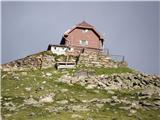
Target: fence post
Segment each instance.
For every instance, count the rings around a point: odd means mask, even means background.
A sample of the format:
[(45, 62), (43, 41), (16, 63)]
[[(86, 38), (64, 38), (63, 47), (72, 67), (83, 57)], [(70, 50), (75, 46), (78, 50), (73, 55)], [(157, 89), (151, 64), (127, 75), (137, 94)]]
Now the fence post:
[(126, 61), (125, 60), (125, 57), (123, 55), (122, 62)]
[(107, 49), (107, 54), (109, 57), (109, 49)]

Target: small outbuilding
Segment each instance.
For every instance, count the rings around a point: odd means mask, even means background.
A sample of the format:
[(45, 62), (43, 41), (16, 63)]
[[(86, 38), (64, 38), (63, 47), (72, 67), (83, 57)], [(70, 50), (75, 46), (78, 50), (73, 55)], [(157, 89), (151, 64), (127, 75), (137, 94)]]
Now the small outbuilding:
[(71, 52), (74, 50), (68, 46), (62, 45), (51, 45), (51, 43), (48, 47), (48, 50), (51, 50), (53, 54), (61, 55), (66, 53), (67, 52)]

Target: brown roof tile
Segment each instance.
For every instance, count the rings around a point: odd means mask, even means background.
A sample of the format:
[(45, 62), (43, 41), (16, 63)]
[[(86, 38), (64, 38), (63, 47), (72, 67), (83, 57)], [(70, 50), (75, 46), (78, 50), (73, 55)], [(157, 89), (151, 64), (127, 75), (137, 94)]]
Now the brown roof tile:
[(84, 21), (75, 26), (79, 27), (81, 26), (84, 27), (88, 27), (93, 28), (93, 26)]
[(98, 32), (97, 31), (94, 26), (91, 25), (84, 21), (80, 22), (82, 23), (77, 24), (77, 25), (72, 27), (72, 28), (67, 30), (64, 34), (65, 35), (67, 35), (75, 29), (79, 27), (92, 29), (100, 38), (100, 39), (104, 40), (102, 35)]

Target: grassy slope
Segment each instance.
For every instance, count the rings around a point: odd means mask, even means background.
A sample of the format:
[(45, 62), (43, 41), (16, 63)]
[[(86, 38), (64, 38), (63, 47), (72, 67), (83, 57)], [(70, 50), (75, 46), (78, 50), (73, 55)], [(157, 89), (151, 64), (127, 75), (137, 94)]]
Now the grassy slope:
[[(99, 108), (94, 105), (89, 105), (92, 110), (85, 112), (70, 112), (66, 110), (66, 111), (63, 110), (58, 113), (53, 112), (49, 113), (46, 109), (46, 108), (59, 106), (56, 102), (56, 101), (63, 100), (65, 99), (69, 101), (68, 105), (78, 105), (85, 104), (80, 101), (85, 100), (90, 100), (94, 98), (98, 98), (101, 99), (106, 98), (110, 98), (111, 94), (107, 93), (106, 91), (93, 89), (95, 90), (88, 90), (81, 86), (77, 85), (71, 86), (63, 83), (59, 83), (55, 80), (57, 79), (63, 74), (64, 74), (68, 73), (68, 71), (56, 71), (56, 70), (51, 68), (51, 69), (31, 71), (26, 71), (27, 75), (24, 74), (24, 72), (2, 72), (1, 90), (3, 99), (2, 104), (2, 115), (3, 117), (10, 114), (12, 116), (4, 117), (8, 120), (71, 120), (75, 120), (75, 118), (71, 118), (72, 114), (77, 114), (82, 116), (84, 120), (88, 118), (92, 118), (95, 120), (136, 120), (142, 118), (140, 119), (147, 120), (156, 120), (160, 119), (159, 115), (159, 111), (152, 110), (146, 111), (140, 110), (135, 114), (131, 116), (128, 116), (128, 111), (122, 110), (118, 108), (120, 105), (111, 106), (110, 104), (106, 104), (101, 108)], [(34, 99), (39, 99), (40, 96), (48, 94), (49, 93), (55, 93), (56, 95), (53, 103), (47, 103), (45, 104), (41, 107), (35, 107), (28, 105), (23, 106), (19, 107), (23, 102), (24, 99), (27, 98), (32, 95)], [(126, 72), (131, 72), (133, 71), (127, 68), (111, 69), (101, 68), (97, 68), (96, 70), (96, 74), (108, 74)], [(120, 97), (126, 97), (129, 99), (133, 96), (136, 91), (115, 91), (115, 95), (119, 96)], [(18, 107), (17, 111), (9, 111), (3, 108), (3, 103), (7, 101), (7, 102), (11, 101)], [(36, 91), (40, 86), (44, 86), (44, 90), (41, 90), (37, 92)], [(24, 89), (27, 87), (32, 87), (31, 91), (28, 92)], [(68, 89), (68, 92), (61, 93), (61, 89)], [(47, 72), (52, 73), (52, 76), (44, 76)], [(32, 112), (36, 114), (33, 116), (28, 115)], [(70, 70), (69, 69), (69, 73), (74, 73), (72, 72), (76, 70)], [(4, 100), (4, 98), (11, 98), (11, 100)], [(75, 99), (75, 102), (70, 101), (70, 99)], [(45, 85), (41, 82), (46, 81)], [(93, 67), (88, 69), (93, 70)], [(19, 80), (17, 78), (18, 76)]]

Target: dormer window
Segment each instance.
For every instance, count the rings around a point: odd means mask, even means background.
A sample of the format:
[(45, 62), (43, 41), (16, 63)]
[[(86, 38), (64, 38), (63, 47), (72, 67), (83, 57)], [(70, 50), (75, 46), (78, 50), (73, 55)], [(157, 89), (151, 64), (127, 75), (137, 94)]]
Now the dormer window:
[(87, 29), (84, 29), (83, 28), (82, 33), (86, 33), (90, 30)]
[(80, 45), (84, 46), (88, 45), (88, 41), (86, 40), (80, 40)]

